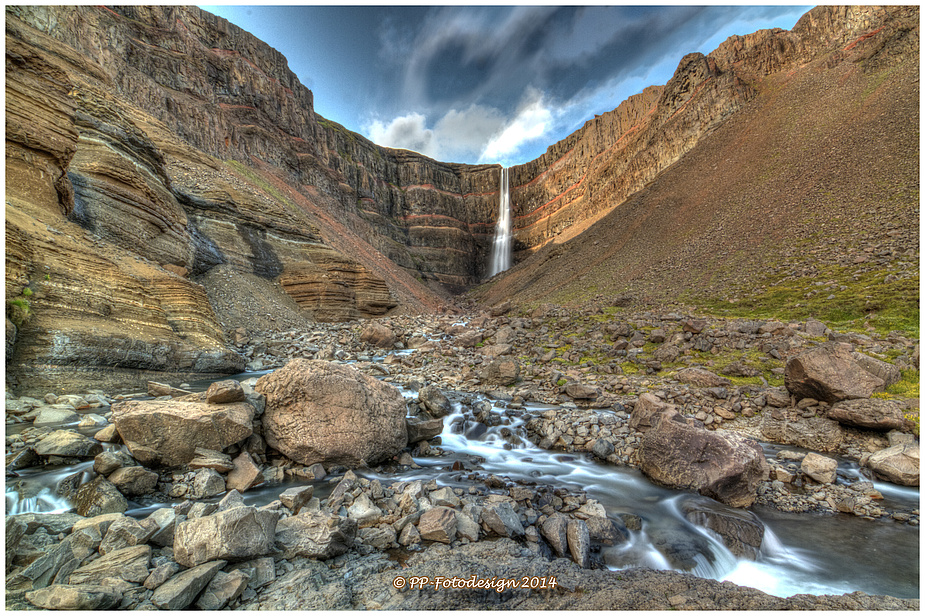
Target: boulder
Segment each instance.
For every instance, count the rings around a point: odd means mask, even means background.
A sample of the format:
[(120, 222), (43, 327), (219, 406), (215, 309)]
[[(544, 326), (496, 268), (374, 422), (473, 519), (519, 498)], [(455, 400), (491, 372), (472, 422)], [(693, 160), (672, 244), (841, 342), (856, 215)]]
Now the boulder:
[(244, 401), (246, 396), (243, 388), (239, 381), (230, 379), (213, 382), (206, 391), (206, 402), (209, 404), (224, 404)]
[(242, 594), (248, 585), (249, 577), (246, 573), (240, 570), (234, 570), (229, 573), (218, 571), (198, 598), (195, 604), (200, 610), (214, 611), (223, 609), (229, 603)]
[(354, 367), (315, 360), (296, 359), (277, 371), (263, 376), (257, 381), (256, 390), (267, 397), (266, 410), (262, 420), (267, 443), (291, 459), (306, 465), (317, 463), (357, 466), (381, 462), (397, 454), (407, 445), (406, 403), (398, 388), (357, 371)]
[(93, 470), (98, 474), (107, 476), (119, 468), (126, 466), (133, 466), (137, 464), (133, 458), (125, 452), (119, 451), (105, 451), (95, 456)]
[(651, 429), (646, 432), (638, 451), (641, 470), (655, 482), (676, 489), (690, 489), (734, 507), (746, 507), (754, 503), (759, 482), (767, 478), (769, 470), (762, 448), (757, 442), (737, 434), (723, 431), (710, 431), (697, 425), (692, 425), (676, 413), (670, 412)]
[(909, 486), (919, 486), (919, 443), (905, 443), (890, 447), (874, 453), (867, 459), (867, 465), (878, 478), (900, 485)]
[(107, 610), (117, 608), (122, 600), (122, 593), (111, 588), (94, 585), (83, 585), (77, 586), (56, 584), (46, 588), (26, 593), (26, 600), (40, 609), (51, 610)]
[(124, 513), (128, 507), (127, 501), (115, 485), (102, 476), (98, 476), (89, 482), (81, 486), (73, 496), (73, 500), (77, 514), (86, 517), (92, 517), (107, 513)]
[(811, 398), (833, 404), (846, 399), (869, 398), (873, 392), (883, 389), (886, 382), (864, 369), (853, 357), (850, 345), (838, 343), (821, 346), (788, 359), (785, 369), (785, 387), (798, 399)]
[(726, 387), (731, 386), (732, 382), (726, 378), (704, 369), (698, 368), (686, 368), (678, 371), (676, 378), (681, 382), (693, 385), (699, 387)]
[(689, 499), (682, 504), (681, 508), (688, 521), (705, 528), (717, 534), (732, 554), (739, 558), (756, 559), (762, 544), (765, 527), (755, 514), (746, 510), (734, 510), (722, 507), (709, 501), (704, 502), (693, 499)]
[(480, 374), (480, 378), (488, 385), (497, 386), (510, 386), (517, 382), (520, 378), (520, 368), (519, 364), (516, 360), (508, 358), (499, 358), (491, 361), (483, 368)]
[(79, 421), (80, 417), (71, 405), (58, 404), (41, 408), (33, 422), (33, 426), (37, 427), (76, 423)]
[(225, 480), (214, 470), (210, 468), (202, 468), (197, 471), (191, 483), (190, 497), (194, 499), (204, 499), (219, 495), (226, 491), (226, 487)]
[(96, 441), (76, 432), (65, 430), (57, 430), (44, 437), (35, 447), (35, 453), (41, 456), (53, 456), (92, 458), (103, 452), (102, 445)]
[(149, 522), (144, 523), (127, 516), (121, 516), (113, 521), (109, 526), (99, 546), (98, 550), (102, 555), (129, 547), (146, 544), (158, 529), (157, 525)]
[(572, 382), (565, 385), (565, 393), (573, 399), (580, 400), (594, 400), (600, 396), (600, 389), (596, 387), (576, 382)]
[(244, 560), (266, 555), (273, 551), (278, 517), (276, 511), (260, 510), (251, 506), (239, 506), (207, 516), (183, 521), (176, 525), (173, 548), (176, 562), (187, 567), (194, 567), (211, 560), (222, 559), (231, 561)]
[(158, 479), (158, 474), (147, 470), (140, 466), (124, 466), (117, 469), (108, 476), (108, 480), (123, 494), (127, 496), (139, 496), (149, 494), (154, 492)]
[(831, 458), (813, 452), (809, 452), (803, 459), (801, 463), (801, 469), (803, 473), (819, 483), (824, 484), (834, 483), (837, 471), (837, 461)]
[(122, 401), (112, 407), (113, 422), (122, 439), (137, 460), (146, 465), (176, 466), (187, 463), (194, 458), (196, 447), (219, 451), (252, 435), (253, 406), (245, 402), (218, 405), (189, 400), (157, 401)]
[(413, 444), (422, 441), (426, 441), (440, 435), (443, 430), (443, 418), (429, 419), (422, 419), (415, 417), (409, 417), (405, 419), (408, 437), (408, 443)]
[(900, 381), (902, 377), (900, 368), (891, 364), (856, 351), (852, 353), (852, 357), (863, 369), (884, 381), (884, 387), (888, 387)]
[(448, 415), (452, 412), (453, 408), (451, 403), (445, 394), (438, 388), (432, 385), (428, 385), (420, 389), (418, 393), (418, 400), (425, 408), (429, 414), (436, 418), (441, 418)]
[(663, 416), (676, 412), (675, 406), (665, 402), (653, 394), (647, 392), (640, 395), (631, 413), (628, 426), (631, 430), (635, 430), (641, 432), (646, 432), (660, 422)]
[(166, 396), (177, 397), (181, 397), (193, 393), (187, 390), (176, 388), (171, 385), (157, 382), (149, 381), (147, 384), (147, 391), (149, 396), (156, 397)]
[(352, 547), (357, 533), (357, 524), (355, 520), (328, 513), (315, 511), (316, 512), (305, 512), (280, 520), (276, 529), (276, 541), (282, 550), (282, 558), (289, 559), (300, 557), (322, 560), (330, 559), (346, 552)]
[(519, 517), (510, 502), (505, 501), (488, 505), (482, 510), (482, 524), (489, 530), (501, 537), (522, 537), (525, 531)]
[(902, 428), (905, 422), (902, 404), (896, 401), (872, 398), (870, 399), (862, 399), (844, 400), (833, 405), (827, 412), (827, 417), (842, 424), (871, 430), (886, 431)]
[(299, 486), (287, 489), (279, 495), (280, 502), (294, 514), (298, 514), (303, 506), (312, 499), (314, 490), (313, 486), (309, 485), (307, 486)]
[(566, 531), (568, 548), (574, 562), (584, 569), (590, 568), (590, 536), (588, 526), (584, 520), (576, 519), (572, 519), (568, 522)]
[(151, 596), (151, 602), (160, 609), (171, 610), (181, 610), (191, 605), (201, 591), (207, 586), (218, 572), (226, 565), (226, 561), (219, 560), (199, 565), (179, 573), (157, 588)]
[(807, 418), (802, 417), (796, 412), (786, 409), (776, 409), (763, 414), (760, 426), (761, 437), (770, 442), (788, 445), (794, 445), (815, 451), (828, 452), (835, 452), (847, 436), (845, 430), (838, 422), (831, 419), (815, 416)]
[(565, 556), (568, 551), (567, 530), (569, 519), (566, 515), (556, 512), (547, 518), (543, 523), (540, 529), (542, 535), (554, 549), (557, 556), (561, 557)]
[(234, 469), (228, 475), (226, 479), (226, 489), (243, 492), (260, 483), (264, 479), (260, 470), (247, 452), (243, 452), (234, 459)]
[(188, 467), (192, 470), (197, 470), (203, 468), (210, 468), (220, 473), (227, 473), (234, 469), (234, 465), (231, 456), (218, 451), (197, 447), (194, 451), (194, 458), (188, 462)]
[(450, 508), (442, 506), (437, 506), (424, 512), (421, 516), (417, 526), (421, 539), (425, 540), (436, 541), (449, 544), (455, 539), (457, 528), (457, 519), (455, 511)]
[(99, 584), (125, 590), (136, 584), (142, 584), (149, 574), (149, 565), (151, 558), (151, 547), (147, 545), (137, 545), (113, 551), (75, 570), (68, 578), (68, 584)]
[(397, 338), (394, 332), (386, 326), (376, 323), (370, 323), (364, 327), (360, 335), (360, 341), (379, 348), (390, 350), (394, 348)]

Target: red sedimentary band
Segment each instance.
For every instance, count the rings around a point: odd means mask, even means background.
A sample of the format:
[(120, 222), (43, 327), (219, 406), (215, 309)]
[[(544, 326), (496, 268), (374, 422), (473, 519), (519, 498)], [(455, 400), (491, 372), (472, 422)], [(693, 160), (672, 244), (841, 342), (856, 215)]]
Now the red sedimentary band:
[(473, 196), (488, 196), (498, 194), (500, 191), (482, 192), (480, 193), (476, 192), (466, 193), (464, 194), (452, 192), (437, 188), (432, 184), (418, 184), (416, 185), (410, 185), (399, 187), (402, 190), (431, 190), (450, 196), (465, 198)]
[(713, 77), (710, 77), (705, 80), (699, 84), (695, 90), (687, 100), (672, 114), (668, 121), (670, 121), (689, 105), (692, 100), (694, 100), (704, 86), (708, 83), (713, 80)]
[(852, 49), (860, 43), (874, 36), (882, 30), (884, 26), (881, 27), (873, 31), (863, 35), (845, 47), (843, 51), (848, 51)]
[(112, 14), (118, 17), (122, 18), (122, 16), (110, 9), (106, 6), (102, 5), (97, 5), (97, 8), (107, 11)]
[[(554, 198), (528, 213), (519, 216), (515, 216), (513, 220), (520, 220), (533, 217), (547, 207), (553, 204), (584, 182), (588, 174), (586, 172), (580, 179)], [(593, 165), (600, 157), (614, 149), (623, 141), (633, 133), (638, 131), (643, 122), (641, 120), (628, 129), (609, 147), (593, 157), (590, 162), (589, 167)], [(532, 223), (516, 228), (519, 230), (527, 229), (546, 220), (550, 216), (544, 216)], [(643, 116), (643, 120), (647, 118), (655, 112), (654, 106)], [(568, 153), (568, 152), (556, 162), (561, 161)], [(535, 179), (525, 186), (529, 185), (536, 181)]]

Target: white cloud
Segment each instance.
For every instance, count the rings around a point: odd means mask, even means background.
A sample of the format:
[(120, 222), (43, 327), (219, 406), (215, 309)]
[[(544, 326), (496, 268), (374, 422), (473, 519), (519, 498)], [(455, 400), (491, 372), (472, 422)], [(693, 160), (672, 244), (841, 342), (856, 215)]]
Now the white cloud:
[(531, 141), (547, 136), (553, 127), (554, 116), (551, 110), (545, 103), (544, 98), (541, 92), (531, 88), (525, 95), (524, 100), (515, 112), (515, 116), (497, 133), (487, 142), (479, 159), (480, 162), (489, 162), (502, 161), (518, 152), (522, 146)]
[(367, 125), (366, 130), (368, 137), (374, 142), (382, 146), (412, 150), (434, 157), (438, 156), (435, 143), (433, 130), (426, 128), (426, 117), (416, 112), (392, 119), (388, 124), (375, 120)]

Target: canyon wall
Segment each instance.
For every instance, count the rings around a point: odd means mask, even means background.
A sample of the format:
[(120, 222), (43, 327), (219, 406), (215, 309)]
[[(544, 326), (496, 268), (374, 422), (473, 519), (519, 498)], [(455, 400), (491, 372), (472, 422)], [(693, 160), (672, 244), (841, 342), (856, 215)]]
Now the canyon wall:
[(791, 32), (777, 28), (729, 38), (708, 56), (696, 52), (683, 57), (672, 79), (664, 86), (653, 86), (626, 100), (618, 108), (588, 121), (583, 128), (550, 147), (542, 157), (512, 169), (511, 184), (516, 260), (520, 259), (561, 234), (571, 237), (587, 227), (581, 223), (598, 219), (655, 179), (658, 174), (670, 167), (756, 95), (758, 84), (765, 75), (795, 69), (820, 56), (827, 55), (831, 63), (843, 59), (846, 45), (881, 29), (904, 9), (894, 7), (829, 6), (815, 8), (802, 17)]
[[(343, 320), (384, 315), (399, 310), (434, 310), (485, 277), (497, 210), (499, 166), (441, 163), (409, 151), (384, 148), (314, 113), (311, 92), (299, 83), (281, 54), (238, 27), (195, 7), (9, 6), (6, 10), (7, 137), (6, 142), (6, 274), (8, 379), (15, 387), (44, 387), (71, 382), (125, 383), (165, 374), (237, 372), (244, 366), (225, 338), (235, 329), (258, 330), (274, 321), (271, 308), (257, 320), (225, 307), (229, 296), (250, 288), (245, 303), (292, 306), (307, 320)], [(541, 158), (511, 170), (515, 247), (520, 257), (561, 235), (575, 234), (646, 185), (751, 100), (764, 74), (789, 70), (821, 54), (833, 55), (881, 28), (899, 8), (820, 7), (807, 14), (791, 32), (773, 30), (730, 39), (709, 55), (688, 54), (667, 85), (650, 87), (553, 146)], [(227, 288), (214, 283), (228, 276)]]

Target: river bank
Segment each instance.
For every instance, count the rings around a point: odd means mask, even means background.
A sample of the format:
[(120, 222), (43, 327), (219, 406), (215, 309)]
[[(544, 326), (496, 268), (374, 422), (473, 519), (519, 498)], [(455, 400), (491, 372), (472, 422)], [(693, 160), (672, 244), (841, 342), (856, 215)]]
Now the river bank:
[[(206, 519), (242, 507), (278, 517), (273, 554), (222, 564), (189, 599), (191, 604), (213, 579), (228, 586), (222, 607), (398, 609), (507, 607), (525, 609), (561, 604), (566, 610), (578, 595), (601, 608), (706, 609), (917, 609), (918, 602), (854, 594), (842, 597), (776, 597), (703, 578), (733, 579), (742, 584), (784, 571), (760, 569), (781, 556), (806, 564), (790, 550), (773, 552), (779, 537), (749, 511), (725, 506), (691, 492), (655, 487), (637, 471), (644, 434), (630, 423), (641, 397), (651, 395), (705, 425), (762, 436), (765, 414), (798, 412), (805, 425), (825, 425), (826, 403), (798, 406), (779, 383), (786, 358), (841, 334), (807, 331), (816, 324), (748, 324), (710, 321), (675, 315), (595, 319), (592, 313), (583, 332), (558, 329), (559, 314), (537, 316), (403, 317), (351, 325), (320, 325), (310, 333), (237, 333), (238, 348), (255, 370), (284, 366), (292, 357), (312, 357), (345, 364), (402, 387), (408, 414), (419, 425), (439, 418), (439, 431), (424, 433), (401, 455), (366, 469), (298, 464), (253, 439), (225, 448), (223, 459), (146, 472), (156, 475), (151, 491), (128, 498), (123, 513), (50, 523), (55, 516), (7, 516), (7, 527), (26, 519), (8, 571), (8, 607), (33, 608), (37, 554), (93, 527), (100, 542), (75, 564), (42, 574), (51, 587), (119, 551), (139, 549), (146, 578), (132, 581), (98, 565), (91, 579), (119, 592), (98, 600), (126, 609), (178, 604), (151, 576), (158, 570), (162, 584), (223, 557), (189, 567), (176, 560), (177, 545), (151, 538), (186, 520)], [(839, 463), (831, 481), (816, 481), (805, 467), (806, 443), (767, 444), (768, 474), (756, 487), (755, 509), (773, 508), (783, 516), (850, 516), (862, 524), (906, 528), (899, 543), (919, 542), (917, 488), (890, 488), (861, 464), (910, 432), (898, 428), (889, 432), (843, 427), (826, 431), (818, 449)], [(95, 393), (80, 397), (8, 398), (8, 514), (11, 510), (10, 487), (33, 472), (26, 465), (9, 477), (11, 454), (33, 451), (59, 426), (29, 424), (71, 403), (89, 433), (105, 444), (112, 415), (106, 403), (148, 396)], [(499, 579), (556, 577), (557, 589), (466, 590), (442, 588), (401, 589), (386, 585), (407, 572), (423, 577)], [(280, 539), (280, 528), (306, 517), (303, 506), (315, 521), (309, 528), (338, 528), (335, 552), (307, 559)], [(917, 361), (914, 340), (854, 337), (855, 345), (904, 366)], [(76, 456), (38, 455), (43, 468), (95, 458), (78, 472), (59, 471), (54, 484), (79, 491), (101, 454)], [(728, 382), (693, 384), (674, 377), (693, 366)], [(232, 479), (245, 452), (256, 470), (244, 484)], [(759, 372), (755, 377), (724, 377), (719, 373), (735, 362)], [(900, 563), (909, 593), (919, 596), (913, 563)], [(671, 343), (678, 349), (678, 368), (663, 360)], [(242, 378), (248, 401), (255, 403), (253, 379)], [(128, 455), (123, 445), (106, 445), (113, 456)], [(47, 500), (69, 508), (69, 501), (51, 493)], [(632, 511), (626, 502), (658, 502)], [(692, 571), (699, 577), (645, 569)], [(125, 533), (134, 523), (148, 530)], [(795, 577), (813, 578), (812, 567)], [(582, 473), (607, 480), (580, 480)], [(253, 424), (267, 421), (258, 412)]]

